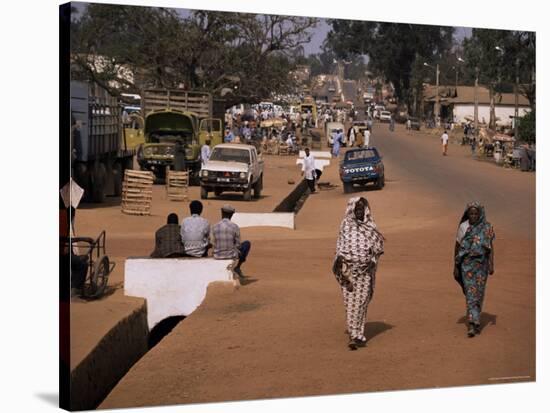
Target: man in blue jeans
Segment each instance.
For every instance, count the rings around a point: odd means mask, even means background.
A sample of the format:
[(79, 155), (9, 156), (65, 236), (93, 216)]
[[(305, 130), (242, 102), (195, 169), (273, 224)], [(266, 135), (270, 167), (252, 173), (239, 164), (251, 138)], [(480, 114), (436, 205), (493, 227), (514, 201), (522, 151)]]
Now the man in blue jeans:
[(232, 206), (225, 204), (221, 210), (222, 220), (213, 226), (212, 231), (214, 249), (213, 250), (213, 255), (215, 259), (233, 259), (238, 261), (233, 270), (240, 278), (245, 278), (240, 268), (241, 264), (245, 262), (251, 247), (251, 243), (247, 241), (240, 242), (240, 230), (238, 225), (231, 221), (233, 215), (235, 210)]

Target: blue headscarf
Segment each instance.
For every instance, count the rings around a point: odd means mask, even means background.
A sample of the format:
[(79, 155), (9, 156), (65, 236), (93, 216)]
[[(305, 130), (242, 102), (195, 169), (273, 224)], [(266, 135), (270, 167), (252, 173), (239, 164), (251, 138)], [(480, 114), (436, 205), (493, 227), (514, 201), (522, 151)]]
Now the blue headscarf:
[(475, 224), (470, 225), (465, 235), (460, 243), (460, 247), (456, 258), (457, 262), (467, 255), (474, 257), (477, 256), (484, 256), (488, 250), (492, 249), (492, 243), (495, 237), (494, 231), (492, 225), (486, 220), (485, 209), (479, 202), (472, 202), (467, 205), (460, 221), (459, 225), (468, 220), (468, 212), (470, 208), (474, 208), (478, 210), (480, 215), (478, 220)]

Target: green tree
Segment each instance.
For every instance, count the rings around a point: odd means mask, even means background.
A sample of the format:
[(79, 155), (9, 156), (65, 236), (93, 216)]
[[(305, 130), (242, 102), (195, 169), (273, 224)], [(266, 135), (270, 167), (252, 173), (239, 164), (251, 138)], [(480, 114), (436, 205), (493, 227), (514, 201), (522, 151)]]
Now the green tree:
[(526, 142), (535, 143), (536, 141), (536, 114), (535, 109), (519, 119), (518, 130), (518, 134), (520, 139)]
[(490, 112), (489, 127), (494, 130), (496, 126), (495, 105), (495, 97), (502, 92), (502, 88), (503, 80), (509, 76), (509, 69), (503, 52), (501, 51), (504, 46), (510, 43), (512, 36), (512, 32), (505, 30), (477, 29), (472, 29), (472, 36), (463, 40), (464, 52), (467, 69), (471, 72), (479, 71), (479, 82), (485, 84), (489, 90), (490, 104)]
[[(116, 80), (125, 87), (138, 90), (145, 87), (173, 88), (182, 84), (188, 89), (200, 89), (220, 94), (225, 90), (238, 90), (231, 98), (235, 100), (252, 101), (267, 98), (273, 93), (284, 93), (292, 88), (292, 81), (288, 75), (294, 64), (293, 53), (311, 39), (310, 29), (315, 27), (317, 19), (301, 17), (198, 11), (185, 18), (172, 9), (90, 4), (84, 14), (73, 26), (72, 41), (72, 57), (75, 70), (73, 75), (92, 79), (107, 86), (112, 80)], [(135, 75), (134, 82), (120, 76), (120, 67), (128, 67)], [(97, 56), (102, 56), (102, 65), (97, 65)]]
[(346, 58), (351, 55), (368, 55), (369, 59), (368, 67), (376, 75), (381, 76), (393, 84), (396, 96), (400, 99), (410, 100), (411, 74), (417, 56), (421, 56), (430, 61), (437, 61), (442, 54), (451, 47), (454, 28), (450, 27), (406, 24), (343, 20), (328, 20), (332, 27), (327, 36), (327, 45), (341, 58)]

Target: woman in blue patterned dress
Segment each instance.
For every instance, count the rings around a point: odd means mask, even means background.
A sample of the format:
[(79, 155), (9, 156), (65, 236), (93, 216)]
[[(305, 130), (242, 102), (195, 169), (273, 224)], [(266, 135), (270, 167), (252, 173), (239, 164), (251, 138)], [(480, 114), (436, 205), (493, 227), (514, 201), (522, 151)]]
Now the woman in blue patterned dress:
[(370, 211), (369, 204), (365, 198), (354, 197), (349, 200), (344, 218), (341, 224), (336, 250), (336, 255), (333, 266), (333, 271), (342, 290), (346, 312), (347, 329), (350, 339), (348, 345), (351, 350), (366, 346), (366, 338), (364, 334), (367, 311), (367, 307), (374, 293), (375, 275), (379, 258), (384, 250), (384, 238), (377, 228)]
[(492, 225), (486, 221), (484, 207), (475, 201), (467, 205), (458, 228), (455, 249), (455, 266), (454, 275), (455, 279), (461, 286), (466, 299), (468, 327), (468, 338), (480, 333), (480, 319), (488, 276), (494, 273), (494, 260), (493, 241), (495, 237)]

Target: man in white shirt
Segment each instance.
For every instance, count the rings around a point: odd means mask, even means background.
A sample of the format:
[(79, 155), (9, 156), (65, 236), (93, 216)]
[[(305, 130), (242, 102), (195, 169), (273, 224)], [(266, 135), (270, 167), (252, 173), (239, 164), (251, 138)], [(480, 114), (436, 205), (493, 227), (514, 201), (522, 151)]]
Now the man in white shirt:
[(442, 152), (443, 156), (447, 156), (447, 151), (448, 141), (449, 137), (448, 136), (446, 128), (445, 130), (441, 137), (442, 147)]
[(206, 140), (204, 145), (201, 148), (201, 162), (203, 168), (208, 160), (209, 160), (211, 152), (210, 147), (210, 140)]
[(370, 143), (370, 139), (371, 133), (369, 129), (367, 127), (364, 132), (364, 147), (367, 148), (369, 147)]
[(315, 178), (316, 174), (315, 169), (315, 160), (314, 156), (310, 154), (309, 148), (305, 148), (305, 156), (303, 160), (302, 174), (305, 178), (308, 185), (311, 193), (315, 193)]

